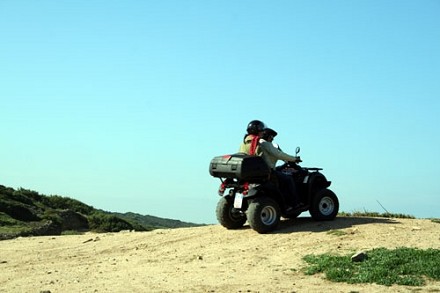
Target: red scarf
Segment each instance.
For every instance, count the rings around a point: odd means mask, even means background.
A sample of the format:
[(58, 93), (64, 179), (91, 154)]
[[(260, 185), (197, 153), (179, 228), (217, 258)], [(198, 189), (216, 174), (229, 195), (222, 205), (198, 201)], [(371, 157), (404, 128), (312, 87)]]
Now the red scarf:
[(255, 155), (256, 149), (258, 145), (259, 140), (259, 136), (255, 135), (253, 135), (251, 142), (250, 151), (250, 155)]

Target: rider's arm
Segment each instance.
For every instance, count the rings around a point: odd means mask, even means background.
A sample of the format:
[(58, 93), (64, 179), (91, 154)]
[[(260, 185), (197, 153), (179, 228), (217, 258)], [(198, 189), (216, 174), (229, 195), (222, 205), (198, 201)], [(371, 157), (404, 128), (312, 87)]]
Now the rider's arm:
[(263, 150), (263, 152), (267, 152), (267, 154), (278, 159), (279, 160), (287, 161), (291, 161), (296, 162), (298, 158), (299, 157), (288, 155), (290, 154), (285, 153), (277, 148), (273, 146), (273, 144), (269, 142), (260, 140), (260, 145)]

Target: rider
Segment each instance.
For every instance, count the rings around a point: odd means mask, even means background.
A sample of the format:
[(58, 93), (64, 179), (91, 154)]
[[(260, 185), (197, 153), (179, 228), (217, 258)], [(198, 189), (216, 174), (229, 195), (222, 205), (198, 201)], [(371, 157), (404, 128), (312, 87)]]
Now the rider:
[(262, 153), (262, 156), (265, 161), (273, 171), (273, 172), (280, 182), (281, 188), (284, 194), (284, 197), (288, 205), (293, 205), (286, 208), (287, 213), (288, 212), (301, 206), (297, 190), (292, 176), (287, 175), (275, 169), (277, 161), (280, 160), (294, 162), (301, 162), (300, 156), (292, 156), (288, 154), (281, 151), (279, 147), (275, 147), (273, 143), (273, 139), (277, 134), (277, 132), (269, 128), (265, 128), (265, 130), (261, 133), (261, 137), (259, 141), (259, 149)]
[(247, 129), (247, 133), (244, 137), (242, 144), (240, 146), (239, 152), (248, 154), (261, 156), (262, 154), (261, 150), (258, 144), (259, 144), (259, 140), (263, 132), (266, 127), (264, 123), (262, 121), (258, 120), (253, 120), (248, 124)]

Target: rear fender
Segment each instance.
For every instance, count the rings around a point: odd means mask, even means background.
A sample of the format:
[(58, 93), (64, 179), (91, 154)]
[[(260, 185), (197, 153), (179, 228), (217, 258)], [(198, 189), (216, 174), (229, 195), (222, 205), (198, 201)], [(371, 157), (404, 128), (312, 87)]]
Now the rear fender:
[(254, 196), (258, 194), (265, 194), (269, 196), (271, 195), (269, 194), (274, 194), (279, 193), (279, 190), (275, 184), (271, 182), (265, 182), (267, 183), (257, 184), (249, 184), (249, 188), (248, 193), (249, 196)]
[(243, 196), (245, 200), (250, 200), (257, 197), (266, 196), (276, 200), (281, 206), (283, 201), (282, 199), (282, 195), (276, 185), (270, 182), (267, 182), (267, 183), (255, 185), (249, 185), (249, 189), (247, 194)]
[(255, 197), (262, 189), (260, 184), (249, 184), (249, 189), (246, 196), (245, 196), (246, 198)]

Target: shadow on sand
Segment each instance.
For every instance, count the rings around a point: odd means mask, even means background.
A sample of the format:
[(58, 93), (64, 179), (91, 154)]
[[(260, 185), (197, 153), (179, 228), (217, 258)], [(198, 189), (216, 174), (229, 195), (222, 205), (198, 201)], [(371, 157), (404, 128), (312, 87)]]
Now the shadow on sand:
[(275, 234), (285, 233), (304, 232), (322, 232), (332, 230), (342, 229), (349, 228), (355, 226), (369, 224), (397, 224), (400, 222), (396, 219), (388, 218), (364, 217), (338, 217), (332, 221), (315, 221), (310, 217), (301, 217), (294, 219), (288, 219), (281, 221), (279, 225), (277, 230), (270, 233)]

